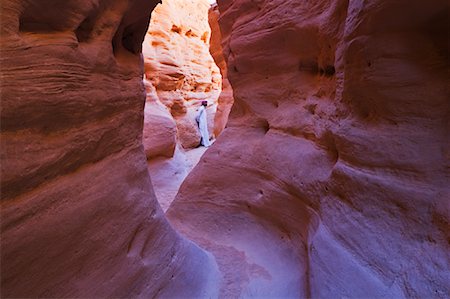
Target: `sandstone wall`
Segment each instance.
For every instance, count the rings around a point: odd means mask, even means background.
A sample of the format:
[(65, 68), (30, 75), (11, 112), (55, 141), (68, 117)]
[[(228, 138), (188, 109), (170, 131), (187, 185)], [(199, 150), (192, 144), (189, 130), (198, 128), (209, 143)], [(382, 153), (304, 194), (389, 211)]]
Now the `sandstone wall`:
[(221, 88), (221, 75), (209, 52), (209, 43), (211, 32), (208, 22), (208, 10), (210, 6), (207, 0), (184, 1), (180, 0), (165, 0), (152, 12), (152, 17), (143, 47), (146, 81), (154, 86), (156, 91), (157, 101), (165, 105), (176, 122), (179, 142), (184, 148), (190, 148), (197, 147), (200, 142), (200, 135), (195, 118), (199, 106), (202, 100), (208, 100), (209, 104), (208, 110), (210, 136), (214, 131), (214, 117)]
[(218, 99), (218, 105), (214, 120), (214, 134), (217, 138), (224, 129), (227, 123), (229, 114), (233, 103), (233, 91), (227, 76), (228, 71), (221, 43), (222, 43), (222, 37), (218, 21), (220, 14), (217, 3), (209, 8), (208, 21), (211, 29), (210, 50), (211, 54), (216, 64), (219, 68), (222, 76), (222, 90)]
[(100, 1), (28, 1), (6, 0), (0, 2), (1, 123), (1, 298), (53, 297), (58, 298), (145, 297), (168, 296), (182, 293), (189, 297), (214, 297), (216, 291), (207, 286), (216, 280), (215, 263), (210, 255), (177, 234), (167, 222), (155, 198), (148, 173), (142, 143), (144, 95), (141, 44), (147, 29), (150, 13), (158, 1), (137, 0), (123, 1), (106, 0)]
[(449, 256), (448, 121), (447, 72), (448, 66), (447, 1), (364, 1), (324, 0), (309, 2), (273, 0), (219, 0), (224, 49), (235, 99), (228, 127), (185, 181), (176, 200), (167, 213), (171, 224), (215, 256), (201, 249), (172, 230), (155, 199), (147, 171), (142, 139), (144, 96), (140, 48), (154, 1), (27, 1), (7, 0), (0, 2), (1, 122), (1, 297), (165, 297), (216, 298), (219, 292), (222, 297), (298, 297), (449, 298)]
[(389, 1), (323, 0), (319, 1), (249, 0), (219, 0), (221, 29), (229, 79), (233, 87), (235, 101), (227, 128), (183, 184), (179, 194), (167, 213), (170, 220), (178, 229), (213, 253), (224, 276), (221, 295), (233, 297), (390, 298), (449, 298), (450, 266), (448, 144), (448, 1)]

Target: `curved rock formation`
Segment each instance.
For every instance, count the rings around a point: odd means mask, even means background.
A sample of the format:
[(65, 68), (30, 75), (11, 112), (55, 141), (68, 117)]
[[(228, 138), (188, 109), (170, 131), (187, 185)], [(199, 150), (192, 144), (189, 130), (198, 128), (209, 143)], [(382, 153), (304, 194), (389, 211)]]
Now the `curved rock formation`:
[(200, 163), (188, 177), (166, 215), (179, 230), (215, 255), (224, 276), (221, 292), (222, 297), (333, 298), (344, 297), (367, 298), (444, 298), (450, 296), (449, 188), (446, 155), (448, 160), (448, 90), (446, 81), (448, 77), (448, 1), (435, 1), (425, 4), (421, 1), (364, 1), (326, 0), (307, 2), (276, 0), (223, 0), (218, 2), (221, 14), (220, 23), (229, 70), (228, 77), (233, 87), (235, 101), (227, 129), (201, 159)]
[(56, 298), (131, 297), (172, 297), (182, 293), (191, 298), (215, 297), (217, 292), (210, 284), (216, 284), (217, 274), (215, 260), (210, 255), (182, 237), (171, 228), (155, 198), (148, 173), (142, 142), (144, 95), (142, 76), (141, 44), (147, 29), (150, 14), (157, 1), (140, 0), (120, 1), (35, 1), (4, 0), (0, 2), (1, 116), (1, 298), (52, 297)]
[[(183, 184), (177, 199), (168, 211), (169, 224), (156, 201), (148, 174), (142, 141), (144, 94), (141, 46), (150, 13), (157, 1), (139, 0), (68, 1), (6, 0), (0, 2), (1, 146), (1, 297), (99, 297), (234, 298), (238, 297), (319, 298), (353, 297), (388, 298), (450, 298), (450, 259), (448, 163), (448, 2), (437, 0), (424, 5), (424, 1), (340, 0), (297, 1), (269, 0), (219, 0), (224, 50), (235, 100), (227, 128)], [(183, 100), (173, 100), (172, 115), (185, 115)], [(204, 249), (180, 236), (172, 225)]]
[(177, 143), (177, 128), (176, 123), (169, 111), (167, 109), (159, 100), (154, 87), (150, 82), (143, 80), (146, 87), (146, 101), (144, 109), (143, 145), (148, 160), (157, 157), (161, 157), (171, 158), (174, 154)]
[(221, 88), (221, 75), (209, 52), (209, 42), (211, 31), (208, 22), (208, 10), (210, 6), (207, 0), (184, 1), (180, 0), (164, 0), (162, 4), (158, 5), (154, 11), (144, 43), (143, 49), (146, 80), (156, 88), (156, 93), (160, 102), (166, 106), (175, 120), (178, 128), (178, 140), (184, 148), (193, 148), (198, 146), (200, 142), (200, 135), (195, 118), (201, 100), (209, 100), (208, 114), (210, 119), (209, 124), (210, 135), (213, 135), (214, 117)]
[(218, 137), (225, 127), (234, 101), (232, 88), (227, 77), (228, 70), (221, 44), (222, 40), (219, 24), (219, 12), (218, 5), (214, 4), (209, 10), (208, 21), (211, 29), (210, 50), (212, 56), (216, 64), (219, 68), (222, 76), (222, 89), (218, 101), (217, 109), (214, 120), (214, 135)]

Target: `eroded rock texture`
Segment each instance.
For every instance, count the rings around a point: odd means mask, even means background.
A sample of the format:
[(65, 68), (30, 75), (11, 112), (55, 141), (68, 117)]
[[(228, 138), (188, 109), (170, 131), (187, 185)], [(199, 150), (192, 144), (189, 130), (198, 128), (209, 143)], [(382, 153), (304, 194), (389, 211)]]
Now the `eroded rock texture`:
[(1, 115), (1, 298), (53, 297), (58, 298), (144, 297), (184, 295), (194, 298), (215, 296), (215, 289), (208, 288), (208, 284), (216, 280), (215, 263), (209, 254), (180, 236), (170, 227), (156, 201), (148, 173), (142, 142), (144, 96), (141, 45), (147, 29), (150, 14), (157, 1), (140, 0), (120, 1), (109, 0), (97, 1), (27, 1), (5, 0), (0, 2)]
[(155, 86), (157, 101), (165, 105), (177, 124), (179, 143), (185, 148), (193, 148), (198, 146), (200, 142), (200, 135), (195, 117), (199, 106), (202, 100), (208, 100), (209, 104), (208, 111), (210, 136), (214, 131), (214, 117), (221, 88), (221, 77), (220, 72), (209, 52), (209, 43), (211, 32), (208, 22), (208, 10), (210, 6), (207, 0), (186, 1), (182, 0), (164, 0), (162, 4), (158, 5), (154, 11), (144, 43), (145, 75), (147, 83)]
[[(178, 235), (167, 222), (154, 197), (147, 171), (142, 139), (144, 96), (140, 47), (155, 1), (30, 1), (4, 0), (1, 4), (0, 48), (2, 101), (1, 106), (1, 297), (12, 297), (158, 297), (209, 298), (222, 297), (335, 298), (340, 297), (369, 298), (449, 298), (449, 220), (447, 160), (448, 156), (447, 41), (447, 1), (320, 0), (316, 1), (248, 0), (219, 0), (224, 49), (236, 102), (227, 128), (184, 183), (168, 214), (171, 223), (210, 253)], [(184, 102), (175, 101), (172, 112), (183, 112)], [(167, 123), (167, 136), (172, 136), (173, 123)]]
[(211, 29), (210, 50), (212, 56), (216, 64), (219, 68), (222, 76), (222, 90), (218, 99), (217, 109), (214, 120), (214, 135), (218, 137), (225, 127), (233, 104), (233, 93), (231, 85), (227, 77), (228, 70), (221, 44), (222, 40), (222, 36), (221, 34), (218, 20), (220, 15), (218, 5), (214, 4), (209, 10), (208, 17), (208, 21)]
[(400, 298), (444, 298), (450, 296), (450, 260), (448, 162), (448, 91), (447, 87), (448, 49), (448, 1), (366, 1), (322, 0), (318, 1), (250, 0), (219, 0), (220, 20), (225, 55), (228, 62), (228, 77), (233, 87), (235, 101), (227, 128), (183, 184), (179, 194), (167, 213), (170, 220), (178, 229), (213, 253), (224, 276), (221, 292), (223, 297)]

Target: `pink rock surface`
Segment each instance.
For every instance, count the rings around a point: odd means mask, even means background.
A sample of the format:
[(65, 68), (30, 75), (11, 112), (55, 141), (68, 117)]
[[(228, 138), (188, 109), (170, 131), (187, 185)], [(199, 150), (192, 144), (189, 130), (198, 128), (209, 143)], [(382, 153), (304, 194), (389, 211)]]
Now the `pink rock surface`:
[(349, 1), (219, 0), (221, 33), (235, 100), (227, 127), (183, 184), (177, 197), (167, 212), (170, 221), (187, 236), (214, 254), (224, 278), (221, 290), (221, 297), (327, 298), (445, 298), (450, 296), (450, 260), (448, 158), (448, 45), (447, 41), (448, 1)]
[(234, 101), (232, 88), (227, 77), (228, 70), (221, 44), (222, 42), (222, 37), (218, 21), (220, 13), (217, 4), (215, 4), (209, 9), (208, 20), (211, 29), (210, 50), (211, 54), (216, 64), (220, 69), (222, 77), (222, 89), (218, 101), (217, 109), (214, 120), (214, 135), (218, 137), (225, 127)]
[[(169, 223), (156, 200), (148, 172), (143, 144), (144, 94), (140, 48), (155, 1), (35, 1), (4, 0), (0, 2), (1, 116), (1, 297), (101, 298), (105, 297), (182, 298), (450, 298), (450, 259), (448, 163), (448, 1), (344, 1), (221, 0), (219, 23), (235, 101), (227, 127), (184, 182), (176, 199), (167, 212)], [(158, 93), (158, 101), (171, 100), (170, 115), (187, 121), (191, 107), (185, 104), (185, 98)], [(173, 228), (196, 243), (189, 241)]]
[(216, 290), (209, 285), (216, 280), (215, 263), (211, 255), (183, 238), (171, 228), (156, 200), (149, 177), (142, 142), (144, 95), (140, 51), (151, 11), (158, 1), (28, 1), (6, 0), (0, 2), (1, 116), (1, 298), (20, 298), (43, 297), (47, 298), (168, 297), (182, 293), (191, 298), (215, 296)]
[(144, 111), (144, 120), (143, 143), (147, 159), (149, 159), (160, 156), (168, 157), (169, 158), (173, 156), (176, 145), (176, 137), (177, 131), (175, 122), (171, 115), (162, 107), (155, 104), (151, 104), (147, 102)]
[(221, 88), (221, 77), (220, 72), (209, 52), (209, 42), (211, 31), (208, 22), (208, 10), (210, 6), (207, 0), (186, 1), (182, 0), (165, 0), (152, 12), (152, 17), (143, 47), (146, 80), (156, 88), (158, 100), (167, 107), (174, 118), (178, 129), (178, 139), (183, 148), (193, 148), (198, 146), (200, 142), (200, 135), (195, 118), (199, 106), (202, 100), (208, 100), (209, 104), (208, 113), (211, 119), (210, 126), (210, 136), (214, 131), (214, 117)]
[(154, 86), (149, 81), (144, 81), (146, 89), (146, 100), (144, 110), (143, 144), (146, 155), (149, 160), (153, 158), (162, 156), (168, 158), (173, 157), (177, 143), (177, 126), (172, 116), (166, 107), (158, 99)]

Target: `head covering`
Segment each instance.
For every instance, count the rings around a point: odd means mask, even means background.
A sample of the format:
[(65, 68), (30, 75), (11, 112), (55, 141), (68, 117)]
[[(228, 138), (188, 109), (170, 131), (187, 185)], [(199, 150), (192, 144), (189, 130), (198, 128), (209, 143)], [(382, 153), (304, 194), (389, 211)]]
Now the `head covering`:
[(206, 106), (208, 105), (208, 101), (202, 101), (201, 105)]

